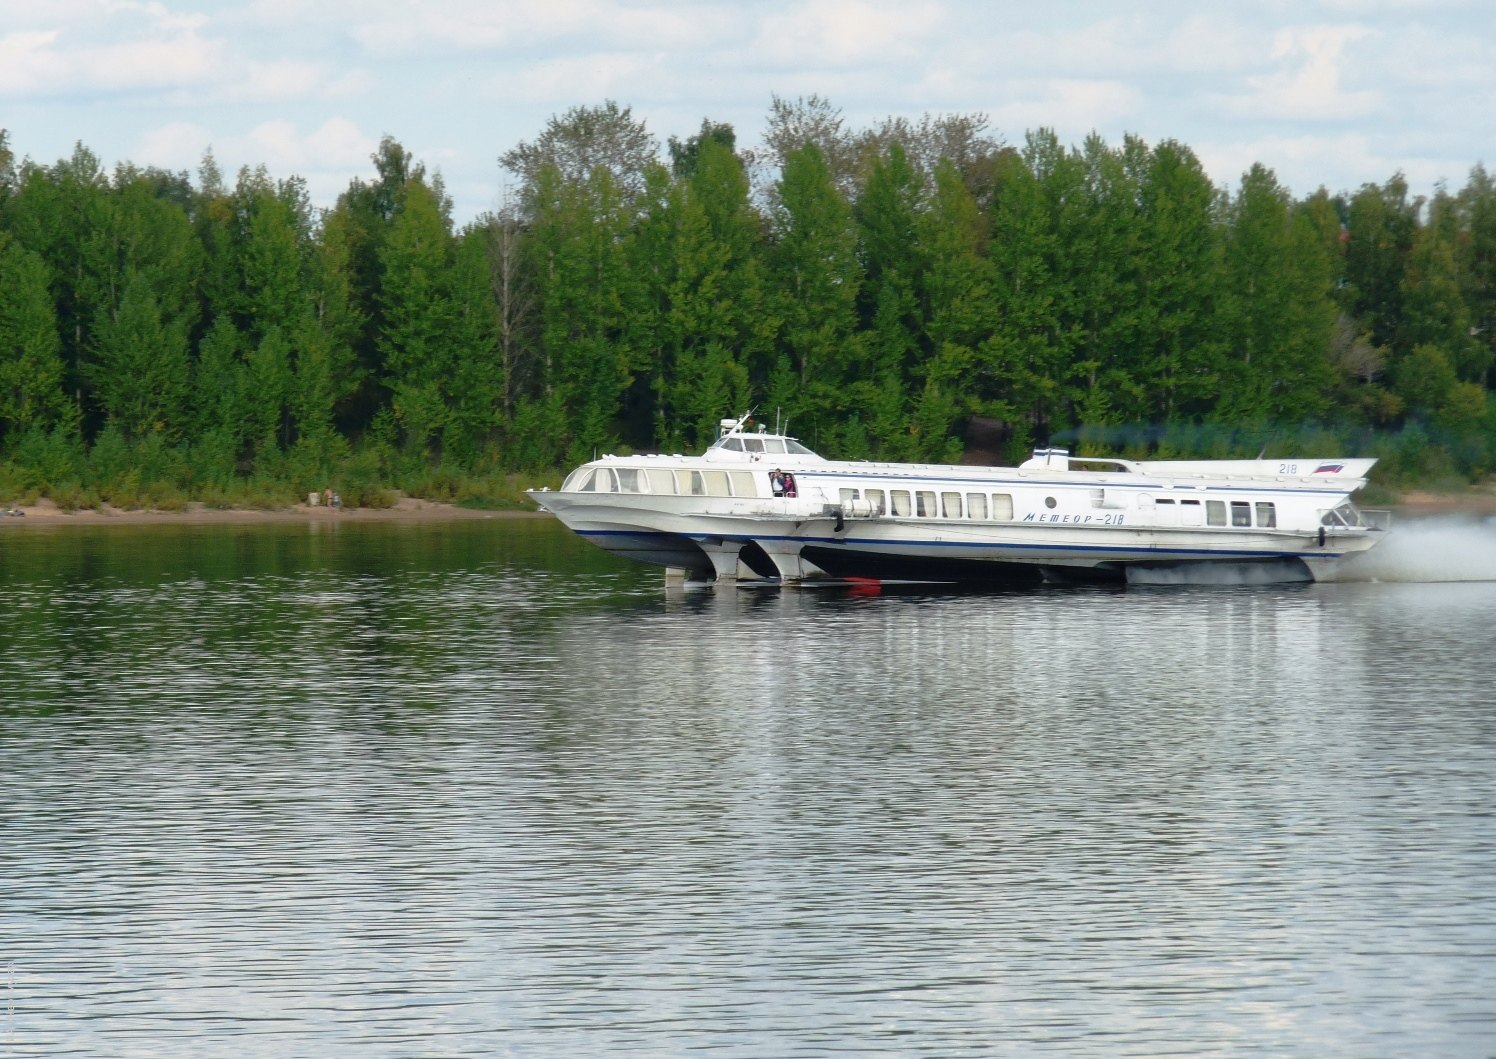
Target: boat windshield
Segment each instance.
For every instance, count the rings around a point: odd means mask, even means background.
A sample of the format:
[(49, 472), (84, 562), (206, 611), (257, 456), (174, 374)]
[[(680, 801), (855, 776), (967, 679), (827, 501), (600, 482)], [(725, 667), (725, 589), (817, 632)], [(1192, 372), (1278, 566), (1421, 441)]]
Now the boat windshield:
[(811, 450), (792, 438), (773, 435), (739, 435), (733, 434), (721, 438), (711, 447), (727, 451), (760, 454), (784, 454), (815, 455)]
[(1360, 527), (1364, 525), (1361, 511), (1347, 500), (1334, 508), (1324, 512), (1321, 518), (1322, 525), (1329, 527), (1345, 527), (1349, 528)]

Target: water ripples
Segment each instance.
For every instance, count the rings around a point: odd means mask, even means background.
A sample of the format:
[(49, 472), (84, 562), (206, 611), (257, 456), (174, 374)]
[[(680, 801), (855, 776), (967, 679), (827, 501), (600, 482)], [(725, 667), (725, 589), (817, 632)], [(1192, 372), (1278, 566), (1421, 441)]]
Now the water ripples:
[(1496, 1032), (1496, 822), (1496, 723), (1483, 690), (1496, 638), (1496, 599), (1486, 585), (1355, 585), (870, 597), (746, 591), (666, 596), (653, 573), (597, 562), (545, 529), (476, 525), (429, 540), (356, 535), (308, 549), (278, 532), (235, 542), (229, 559), (192, 540), (193, 569), (128, 553), (83, 577), (45, 550), (0, 571), (7, 622), (0, 666), (0, 965), (10, 1000), (0, 1037), (6, 1055), (152, 1056), (669, 1055), (1483, 1055)]

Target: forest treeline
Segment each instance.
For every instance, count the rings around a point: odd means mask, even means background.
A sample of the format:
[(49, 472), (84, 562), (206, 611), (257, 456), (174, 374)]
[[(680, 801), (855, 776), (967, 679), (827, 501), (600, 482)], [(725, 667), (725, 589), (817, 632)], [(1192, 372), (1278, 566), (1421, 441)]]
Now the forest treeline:
[(1414, 198), (1400, 174), (1350, 193), (1294, 196), (1260, 165), (1231, 188), (1214, 187), (1189, 147), (1179, 142), (1064, 145), (1047, 129), (1007, 145), (977, 115), (895, 119), (854, 131), (824, 99), (774, 100), (760, 145), (745, 150), (731, 127), (706, 121), (697, 135), (659, 145), (626, 106), (575, 107), (496, 160), (513, 191), (504, 207), (458, 227), (441, 181), (390, 137), (330, 210), (313, 209), (303, 181), (245, 168), (230, 185), (209, 153), (197, 175), (103, 164), (84, 145), (51, 166), (18, 159), (0, 132), (0, 496), (47, 493), (74, 503), (159, 503), (184, 496), (226, 502), (338, 484), (350, 502), (372, 502), (387, 487), (448, 499), (509, 472), (547, 473), (603, 451), (699, 449), (722, 417), (755, 407), (829, 455), (954, 461), (972, 441), (1009, 460), (1037, 442), (1066, 441), (1083, 451), (1214, 455), (1367, 452), (1401, 477), (1484, 474), (1496, 455), (1491, 387), (1496, 318), (1496, 185), (1478, 164), (1463, 187)]

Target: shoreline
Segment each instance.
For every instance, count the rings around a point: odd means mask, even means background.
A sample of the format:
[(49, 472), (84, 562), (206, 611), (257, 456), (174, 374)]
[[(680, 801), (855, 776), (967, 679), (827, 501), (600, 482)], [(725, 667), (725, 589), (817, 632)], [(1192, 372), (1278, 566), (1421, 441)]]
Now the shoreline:
[[(210, 508), (199, 502), (191, 502), (184, 510), (120, 509), (105, 505), (99, 509), (63, 510), (47, 498), (18, 508), (0, 505), (0, 530), (7, 526), (194, 525), (243, 525), (269, 523), (403, 522), (410, 523), (482, 519), (524, 519), (553, 518), (547, 512), (510, 509), (472, 509), (445, 503), (405, 497), (389, 508), (330, 508), (301, 503), (275, 509), (232, 508), (226, 509)], [(1496, 488), (1485, 486), (1467, 492), (1447, 494), (1415, 490), (1402, 495), (1390, 504), (1369, 504), (1364, 506), (1390, 508), (1395, 515), (1416, 516), (1446, 515), (1483, 517), (1496, 515)], [(21, 517), (9, 514), (15, 509), (24, 513)]]
[[(241, 525), (265, 523), (410, 522), (432, 522), (479, 519), (521, 519), (548, 517), (544, 512), (506, 509), (476, 509), (407, 497), (388, 508), (332, 508), (299, 504), (273, 509), (232, 508), (226, 509), (210, 508), (199, 502), (189, 503), (184, 510), (118, 509), (105, 504), (102, 508), (65, 511), (47, 499), (17, 508), (0, 505), (0, 530), (7, 526), (45, 526), (49, 527), (119, 525)], [(8, 515), (11, 510), (21, 510), (22, 516)]]

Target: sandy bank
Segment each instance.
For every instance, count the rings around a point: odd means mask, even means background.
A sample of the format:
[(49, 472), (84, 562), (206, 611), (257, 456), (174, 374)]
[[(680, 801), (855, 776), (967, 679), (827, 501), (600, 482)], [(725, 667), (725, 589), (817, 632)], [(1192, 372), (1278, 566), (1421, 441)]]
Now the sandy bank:
[[(1423, 491), (1411, 491), (1401, 495), (1392, 507), (1396, 510), (1412, 514), (1456, 514), (1489, 515), (1496, 514), (1496, 482), (1484, 482), (1467, 490), (1453, 493), (1439, 493)], [(1372, 507), (1385, 506), (1377, 504), (1362, 505)]]
[[(0, 530), (9, 525), (46, 525), (241, 524), (287, 522), (406, 522), (549, 517), (537, 512), (502, 510), (478, 510), (411, 498), (403, 498), (390, 508), (346, 508), (337, 509), (299, 504), (280, 509), (215, 509), (193, 502), (180, 511), (126, 510), (109, 507), (68, 512), (60, 509), (50, 500), (43, 499), (36, 504), (18, 508), (0, 504)], [(23, 511), (20, 517), (2, 513), (14, 510)]]

